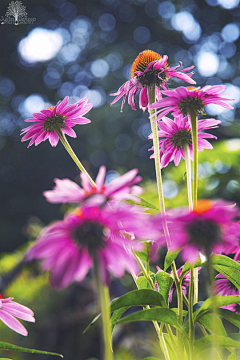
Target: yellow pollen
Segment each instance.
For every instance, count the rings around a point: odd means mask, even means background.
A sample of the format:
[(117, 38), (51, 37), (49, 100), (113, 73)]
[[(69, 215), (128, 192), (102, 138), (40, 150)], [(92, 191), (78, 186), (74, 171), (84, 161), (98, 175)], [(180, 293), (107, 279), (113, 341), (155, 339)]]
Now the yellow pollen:
[(51, 107), (47, 108), (50, 110), (54, 110), (55, 106), (53, 106)]
[[(195, 90), (195, 93), (199, 92), (199, 89), (196, 89), (196, 87), (193, 87), (193, 86), (188, 86), (188, 87), (186, 87), (188, 90)], [(196, 89), (196, 90), (195, 89)]]
[[(149, 63), (153, 61), (159, 60), (163, 57), (161, 55), (153, 51), (149, 50), (144, 50), (146, 51), (141, 52), (134, 61), (131, 68), (131, 77), (132, 79), (135, 75), (136, 70), (137, 71), (141, 71), (144, 72), (144, 71), (147, 67)], [(165, 64), (164, 68), (168, 67), (168, 64)]]
[(72, 212), (77, 216), (81, 218), (83, 217), (83, 212), (81, 208), (78, 208)]
[(212, 210), (213, 205), (212, 201), (204, 199), (200, 199), (202, 200), (196, 201), (198, 202), (194, 204), (193, 211), (194, 213), (201, 214), (206, 212), (210, 210), (211, 208)]

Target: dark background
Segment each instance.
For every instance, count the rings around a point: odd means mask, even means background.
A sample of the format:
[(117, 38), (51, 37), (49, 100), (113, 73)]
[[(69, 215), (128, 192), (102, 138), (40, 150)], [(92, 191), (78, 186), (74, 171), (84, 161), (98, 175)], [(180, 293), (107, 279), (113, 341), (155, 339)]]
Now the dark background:
[[(195, 64), (194, 78), (199, 86), (221, 84), (227, 84), (227, 92), (234, 101), (235, 110), (220, 113), (215, 109), (209, 109), (210, 115), (221, 119), (223, 124), (214, 132), (221, 140), (239, 136), (240, 62), (239, 40), (240, 10), (237, 0), (180, 0), (176, 1), (138, 0), (127, 1), (117, 0), (88, 1), (42, 0), (31, 1), (27, 0), (23, 2), (29, 18), (37, 18), (32, 25), (0, 24), (0, 50), (1, 58), (0, 81), (0, 252), (11, 252), (27, 241), (32, 233), (28, 223), (42, 225), (56, 219), (61, 219), (64, 208), (47, 203), (42, 195), (42, 191), (53, 188), (53, 178), (68, 178), (79, 182), (79, 171), (60, 143), (53, 149), (48, 142), (27, 149), (28, 142), (21, 143), (20, 130), (28, 125), (23, 120), (31, 117), (32, 113), (53, 105), (68, 94), (72, 103), (87, 95), (94, 106), (87, 117), (91, 119), (91, 124), (74, 128), (78, 135), (76, 139), (69, 139), (72, 147), (92, 176), (96, 176), (99, 166), (105, 163), (108, 173), (108, 180), (136, 166), (146, 183), (146, 189), (152, 191), (151, 184), (154, 179), (154, 167), (148, 150), (151, 146), (148, 114), (141, 111), (133, 111), (127, 103), (120, 114), (120, 101), (112, 107), (108, 106), (113, 99), (109, 94), (114, 92), (130, 77), (130, 66), (140, 51), (150, 49), (168, 57), (170, 66), (175, 66), (182, 60), (184, 68)], [(208, 197), (221, 197), (239, 202), (239, 152), (236, 152), (240, 147), (237, 139), (232, 145), (235, 150), (233, 163), (229, 153), (223, 161), (221, 153), (216, 161), (205, 155), (201, 176), (207, 179), (208, 189), (201, 192)], [(171, 204), (175, 196), (170, 186), (177, 186), (180, 193), (183, 185), (183, 173), (177, 175), (177, 170), (170, 166), (163, 171), (166, 184), (166, 194)], [(62, 309), (69, 306), (69, 302), (82, 298), (82, 285), (73, 285), (68, 292), (63, 292)], [(38, 34), (40, 29), (45, 29), (42, 40), (36, 37), (27, 48), (31, 57), (27, 59), (21, 52), (19, 45), (22, 39)], [(49, 347), (54, 350), (78, 349), (80, 344), (77, 340), (65, 346), (52, 335)], [(45, 300), (49, 302), (49, 313), (54, 308), (53, 299), (57, 300), (58, 295), (49, 295), (49, 288)], [(75, 358), (84, 359), (93, 356), (87, 344), (88, 350), (81, 350)], [(5, 16), (9, 1), (2, 0), (0, 4), (0, 18)], [(52, 333), (61, 327), (56, 320), (57, 313), (51, 324), (55, 324)], [(171, 88), (185, 83), (172, 80), (168, 83)], [(118, 295), (124, 291), (119, 284), (112, 291)], [(49, 42), (56, 56), (48, 56)], [(71, 339), (76, 332), (73, 327), (67, 338)], [(26, 276), (20, 285), (27, 289)], [(14, 259), (11, 264), (17, 264), (19, 258), (15, 255)], [(44, 323), (40, 335), (35, 333), (33, 337), (43, 336)], [(134, 359), (124, 354), (117, 358)], [(12, 267), (2, 265), (2, 269), (6, 271)], [(86, 304), (93, 295), (90, 291)], [(59, 36), (63, 44), (58, 43)], [(58, 38), (52, 39), (57, 34)]]

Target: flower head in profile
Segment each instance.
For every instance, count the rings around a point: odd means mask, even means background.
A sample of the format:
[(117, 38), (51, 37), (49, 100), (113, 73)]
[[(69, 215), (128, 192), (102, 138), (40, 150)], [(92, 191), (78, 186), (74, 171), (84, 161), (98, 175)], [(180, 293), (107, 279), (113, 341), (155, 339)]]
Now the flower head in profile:
[(26, 329), (16, 318), (17, 318), (30, 322), (35, 322), (34, 314), (32, 310), (31, 310), (27, 307), (15, 302), (14, 302), (12, 297), (4, 299), (3, 299), (0, 294), (0, 320), (11, 329), (20, 334), (24, 336), (28, 336), (28, 332)]
[[(162, 167), (166, 167), (169, 163), (169, 162), (174, 161), (175, 166), (179, 166), (178, 165), (182, 157), (185, 159), (184, 152), (184, 147), (185, 145), (189, 146), (191, 160), (193, 157), (192, 137), (191, 132), (191, 123), (188, 117), (183, 117), (183, 115), (179, 115), (173, 121), (169, 118), (165, 117), (157, 123), (160, 131), (158, 133), (159, 139), (160, 159)], [(221, 121), (213, 119), (205, 119), (203, 120), (198, 120), (197, 124), (198, 128), (198, 151), (202, 151), (205, 149), (213, 149), (212, 145), (205, 139), (211, 138), (216, 139), (216, 136), (204, 132), (205, 130), (212, 129), (218, 127), (217, 125), (221, 123)], [(154, 151), (154, 147), (148, 150), (150, 151)], [(151, 139), (153, 138), (152, 134), (148, 137)], [(150, 158), (154, 158), (154, 153), (153, 153)]]
[(194, 66), (185, 69), (179, 70), (182, 65), (182, 63), (176, 67), (170, 68), (167, 62), (168, 58), (166, 55), (162, 56), (154, 51), (146, 50), (139, 54), (133, 63), (131, 69), (131, 79), (122, 85), (117, 92), (111, 95), (116, 97), (111, 105), (117, 102), (121, 98), (123, 97), (121, 109), (122, 110), (127, 97), (128, 97), (128, 102), (133, 110), (137, 110), (135, 99), (135, 95), (139, 92), (139, 106), (144, 112), (148, 107), (148, 87), (154, 83), (156, 86), (156, 94), (158, 99), (161, 99), (161, 88), (166, 89), (167, 81), (171, 78), (177, 78), (192, 84), (196, 82), (190, 78), (194, 73), (184, 74), (185, 71), (191, 70)]
[(202, 88), (198, 87), (179, 87), (175, 89), (170, 90), (162, 91), (162, 94), (166, 95), (167, 97), (158, 100), (158, 101), (151, 105), (151, 109), (160, 109), (156, 112), (158, 113), (157, 120), (161, 120), (163, 116), (168, 115), (166, 114), (171, 113), (175, 117), (180, 115), (187, 116), (192, 111), (198, 114), (202, 114), (206, 105), (211, 104), (216, 104), (228, 109), (233, 109), (233, 107), (225, 102), (231, 100), (224, 96), (224, 94), (220, 94), (227, 88), (223, 85), (219, 85), (211, 86), (210, 85)]
[(25, 120), (27, 122), (33, 122), (36, 123), (22, 130), (21, 135), (25, 135), (22, 138), (22, 142), (31, 139), (28, 146), (29, 147), (35, 143), (35, 146), (39, 145), (40, 143), (49, 139), (50, 144), (54, 147), (58, 144), (59, 138), (59, 133), (67, 134), (72, 137), (76, 137), (76, 132), (71, 128), (77, 124), (86, 124), (92, 122), (83, 116), (92, 108), (93, 104), (88, 103), (88, 98), (86, 97), (80, 100), (76, 104), (67, 105), (69, 98), (67, 95), (63, 100), (58, 102), (56, 106), (51, 107), (45, 110), (42, 110), (38, 113), (34, 113), (32, 118)]
[[(78, 208), (73, 212), (66, 215), (63, 221), (59, 221), (52, 224), (43, 230), (35, 244), (30, 248), (26, 255), (26, 260), (39, 259), (43, 259), (42, 266), (44, 270), (50, 270), (50, 277), (52, 285), (57, 288), (64, 288), (74, 281), (82, 281), (93, 264), (93, 259), (97, 259), (101, 279), (104, 284), (109, 283), (109, 272), (118, 277), (122, 277), (126, 271), (131, 272), (131, 271), (138, 272), (138, 268), (131, 250), (142, 251), (143, 245), (139, 240), (151, 235), (155, 231), (150, 229), (149, 216), (137, 207), (132, 205), (121, 204), (115, 207), (107, 205), (102, 207), (90, 207)], [(126, 235), (134, 234), (134, 238)]]
[[(240, 291), (230, 280), (220, 273), (216, 276), (217, 280), (214, 282), (214, 286), (216, 295), (226, 296), (239, 295), (240, 295)], [(235, 303), (237, 304), (232, 304), (221, 307), (235, 312), (240, 315), (240, 303)], [(212, 292), (212, 286), (210, 286), (210, 292)]]
[(45, 191), (44, 195), (49, 202), (54, 203), (62, 203), (81, 202), (94, 197), (99, 204), (109, 200), (132, 200), (138, 202), (139, 198), (135, 195), (140, 195), (142, 192), (142, 187), (135, 185), (143, 179), (137, 175), (139, 169), (133, 169), (121, 176), (115, 179), (105, 186), (104, 184), (106, 176), (106, 167), (101, 165), (95, 182), (97, 186), (93, 186), (84, 172), (80, 173), (82, 187), (68, 179), (55, 179), (55, 186), (53, 190)]
[[(212, 253), (229, 253), (233, 247), (238, 245), (240, 230), (239, 224), (234, 222), (235, 218), (240, 216), (239, 208), (236, 206), (232, 206), (233, 204), (223, 200), (212, 201), (203, 199), (196, 203), (192, 212), (187, 208), (180, 208), (176, 210), (170, 210), (166, 212), (166, 218), (171, 239), (170, 250), (175, 251), (181, 248), (183, 261), (188, 261), (193, 264), (199, 259), (199, 251), (208, 257)], [(159, 215), (155, 219), (155, 226), (162, 227), (161, 223), (159, 221)], [(163, 235), (160, 235), (160, 242), (162, 239)]]

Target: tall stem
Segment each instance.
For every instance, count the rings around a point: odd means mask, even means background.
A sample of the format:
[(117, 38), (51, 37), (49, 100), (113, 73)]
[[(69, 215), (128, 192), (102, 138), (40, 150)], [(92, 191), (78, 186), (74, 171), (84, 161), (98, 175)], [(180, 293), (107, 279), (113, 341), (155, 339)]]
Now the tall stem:
[[(197, 123), (198, 119), (197, 112), (195, 111), (190, 111), (191, 126), (192, 132), (192, 136), (193, 156), (193, 206), (196, 205), (197, 201), (197, 195), (198, 175), (198, 128)], [(198, 302), (198, 268), (194, 268), (194, 304)]]
[(192, 192), (191, 175), (191, 162), (190, 158), (189, 145), (185, 144), (183, 147), (183, 149), (185, 160), (186, 167), (187, 179), (187, 188), (188, 192), (189, 210), (192, 211), (193, 209)]
[(193, 360), (193, 352), (194, 334), (194, 330), (193, 311), (193, 266), (191, 266), (190, 274), (190, 278), (189, 297), (189, 333), (190, 351), (190, 360)]
[(97, 285), (100, 309), (101, 309), (102, 319), (103, 336), (104, 346), (104, 360), (113, 360), (113, 356), (111, 348), (111, 337), (110, 318), (109, 303), (110, 305), (109, 291), (108, 287), (102, 283), (100, 276), (99, 268), (97, 259), (95, 256), (94, 262), (94, 266), (95, 274)]
[(61, 129), (57, 134), (63, 145), (69, 154), (72, 158), (73, 160), (81, 171), (85, 173), (89, 180), (91, 184), (91, 185), (96, 187), (96, 185), (95, 183), (82, 164), (72, 149), (65, 136), (62, 132)]
[[(156, 115), (151, 117), (150, 118), (151, 127), (153, 138), (154, 154), (155, 168), (157, 184), (159, 198), (160, 210), (162, 215), (166, 214), (165, 213), (165, 207), (163, 191), (160, 160), (159, 142), (158, 137), (158, 130), (156, 121), (154, 124), (154, 122), (156, 119)], [(150, 109), (150, 105), (156, 102), (156, 86), (155, 84), (151, 84), (148, 88), (148, 95), (149, 107), (148, 109), (150, 116), (155, 114), (157, 110), (153, 109)], [(168, 247), (170, 244), (170, 238), (166, 220), (167, 219), (163, 218), (163, 227), (166, 240)]]

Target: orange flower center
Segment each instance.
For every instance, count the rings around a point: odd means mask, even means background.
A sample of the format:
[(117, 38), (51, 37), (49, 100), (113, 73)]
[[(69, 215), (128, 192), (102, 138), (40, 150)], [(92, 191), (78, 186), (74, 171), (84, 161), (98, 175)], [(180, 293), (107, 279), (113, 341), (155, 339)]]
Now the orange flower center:
[[(150, 62), (158, 60), (159, 60), (163, 57), (161, 55), (153, 51), (149, 50), (144, 50), (146, 51), (141, 52), (134, 61), (131, 68), (131, 77), (132, 79), (135, 75), (135, 72), (138, 71), (144, 72)], [(166, 63), (165, 67), (169, 66)]]
[(51, 107), (47, 108), (50, 110), (54, 110), (55, 106), (53, 106)]
[[(187, 87), (188, 90), (195, 90), (195, 93), (199, 92), (199, 89), (196, 89), (196, 87), (190, 86)], [(196, 90), (195, 89), (196, 89)]]
[(193, 211), (194, 213), (201, 214), (206, 212), (210, 210), (211, 208), (212, 210), (213, 205), (212, 201), (204, 199), (200, 199), (202, 200), (196, 201), (198, 202), (194, 204)]

